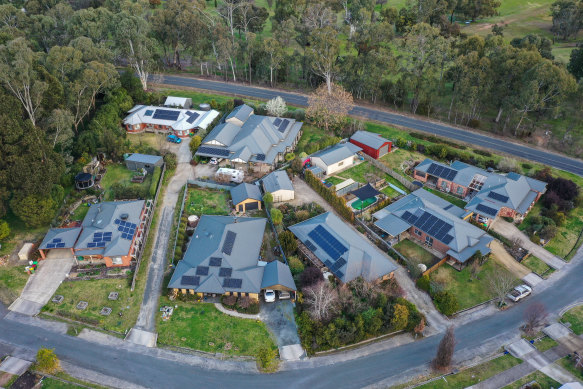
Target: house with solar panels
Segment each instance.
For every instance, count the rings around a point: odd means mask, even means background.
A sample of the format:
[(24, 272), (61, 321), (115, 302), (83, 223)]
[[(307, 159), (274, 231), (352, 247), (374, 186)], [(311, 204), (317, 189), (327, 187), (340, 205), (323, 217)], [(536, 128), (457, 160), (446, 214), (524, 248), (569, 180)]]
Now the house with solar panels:
[(456, 206), (422, 188), (415, 191), (373, 214), (375, 226), (389, 235), (389, 239), (395, 239), (399, 241), (406, 238), (412, 239), (441, 259), (433, 269), (447, 261), (457, 269), (463, 268), (468, 260), (478, 251), (484, 256), (490, 253), (489, 243), (494, 239), (480, 228), (475, 226), (466, 220), (473, 214)]
[(182, 260), (178, 262), (168, 286), (176, 294), (181, 293), (202, 296), (234, 295), (240, 297), (248, 297), (253, 300), (257, 301), (262, 291), (266, 289), (295, 292), (296, 288), (291, 272), (288, 266), (278, 260), (268, 263), (260, 261), (260, 252), (267, 219), (260, 218), (202, 215)]
[(197, 150), (196, 155), (200, 157), (216, 158), (223, 159), (221, 165), (229, 164), (238, 169), (246, 170), (250, 168), (260, 172), (268, 172), (274, 169), (278, 163), (283, 162), (285, 154), (294, 150), (301, 136), (302, 123), (293, 119), (256, 115), (251, 107), (244, 104), (237, 107), (203, 139), (201, 146)]
[(487, 225), (498, 216), (505, 217), (510, 217), (516, 220), (522, 220), (546, 190), (547, 183), (512, 172), (505, 175), (487, 171), (477, 167), (458, 161), (453, 162), (450, 166), (428, 159), (426, 159), (414, 168), (414, 178), (428, 186), (460, 197), (467, 201), (466, 210), (473, 212), (472, 217), (479, 222)]
[(54, 228), (49, 230), (39, 248), (42, 257), (46, 258), (48, 251), (55, 249), (68, 249), (79, 260), (89, 261), (93, 263), (104, 263), (109, 267), (129, 266), (142, 242), (148, 210), (144, 200), (118, 201), (92, 204), (80, 227), (70, 228)]
[(123, 119), (123, 125), (128, 133), (157, 132), (172, 134), (182, 138), (188, 137), (190, 133), (195, 133), (199, 130), (206, 130), (219, 115), (217, 110), (201, 111), (189, 109), (175, 108), (164, 108), (152, 106), (136, 105), (129, 111), (127, 116)]
[(289, 229), (301, 243), (298, 246), (301, 252), (308, 258), (317, 258), (315, 262), (329, 270), (341, 282), (346, 283), (360, 277), (368, 281), (380, 281), (392, 278), (397, 266), (393, 261), (375, 246), (365, 237), (358, 233), (332, 212), (327, 212), (289, 227)]

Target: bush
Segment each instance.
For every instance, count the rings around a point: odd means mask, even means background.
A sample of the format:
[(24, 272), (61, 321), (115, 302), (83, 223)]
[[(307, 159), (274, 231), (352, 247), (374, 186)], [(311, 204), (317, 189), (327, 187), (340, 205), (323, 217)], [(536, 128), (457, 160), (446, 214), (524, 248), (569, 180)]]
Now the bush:
[(520, 169), (518, 163), (515, 159), (507, 157), (503, 157), (498, 164), (498, 169), (504, 172), (519, 172)]
[(285, 155), (285, 160), (289, 162), (290, 161), (292, 161), (296, 157), (295, 153), (291, 152)]
[(476, 154), (481, 155), (487, 157), (492, 157), (492, 156), (491, 152), (485, 150), (479, 149), (473, 149), (473, 152)]
[(155, 197), (157, 189), (161, 174), (161, 168), (157, 166), (154, 170), (152, 177), (152, 181), (150, 185), (149, 192), (150, 197), (153, 198)]
[(163, 158), (164, 158), (164, 162), (166, 163), (166, 168), (172, 170), (176, 168), (177, 166), (177, 158), (175, 154), (170, 152), (166, 154), (165, 154)]
[(424, 291), (429, 293), (430, 291), (430, 284), (431, 286), (430, 278), (428, 274), (427, 274), (417, 279), (416, 284), (418, 288)]
[(529, 163), (522, 163), (521, 165), (524, 170), (529, 170), (533, 168), (533, 165)]
[(259, 365), (262, 369), (267, 369), (271, 367), (274, 362), (278, 352), (267, 347), (263, 347), (259, 349), (257, 356), (257, 361)]
[(291, 256), (289, 257), (288, 258), (288, 262), (290, 269), (291, 272), (294, 276), (303, 272), (304, 270), (304, 265), (302, 261), (296, 256)]
[(451, 316), (452, 315), (459, 310), (459, 305), (457, 299), (453, 294), (448, 291), (442, 291), (434, 294), (433, 298), (438, 309), (442, 313), (447, 316)]
[(42, 372), (50, 374), (53, 374), (61, 370), (60, 367), (60, 362), (55, 353), (53, 349), (48, 349), (43, 347), (38, 350), (36, 357), (36, 368)]
[(291, 231), (287, 230), (279, 234), (279, 238), (282, 248), (283, 249), (285, 254), (289, 256), (295, 253), (297, 249), (297, 243), (296, 239), (294, 235)]
[(479, 129), (481, 124), (480, 120), (476, 119), (471, 119), (468, 124), (469, 126), (469, 127), (478, 129), (478, 127)]
[(402, 330), (406, 328), (408, 323), (409, 311), (407, 307), (399, 304), (394, 305), (393, 317), (390, 322), (393, 329), (396, 331)]
[(223, 295), (221, 299), (223, 305), (231, 309), (235, 307), (237, 301), (237, 297), (233, 295), (229, 295), (227, 296)]
[(315, 284), (322, 280), (323, 280), (323, 275), (321, 271), (316, 267), (310, 266), (303, 271), (300, 276), (300, 281), (303, 289)]
[(283, 215), (280, 210), (276, 208), (272, 208), (270, 212), (272, 221), (275, 226), (280, 225), (283, 219)]
[(10, 228), (7, 222), (2, 220), (0, 220), (0, 241), (5, 239), (9, 236), (10, 232)]
[(296, 120), (300, 121), (304, 121), (305, 119), (306, 113), (305, 115), (305, 110), (301, 108), (294, 110), (293, 112), (293, 116)]

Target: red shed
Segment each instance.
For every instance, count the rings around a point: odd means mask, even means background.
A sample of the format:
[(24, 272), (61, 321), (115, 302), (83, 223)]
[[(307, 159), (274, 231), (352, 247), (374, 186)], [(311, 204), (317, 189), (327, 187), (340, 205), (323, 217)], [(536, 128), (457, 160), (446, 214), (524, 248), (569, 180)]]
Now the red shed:
[(365, 131), (356, 131), (350, 139), (350, 142), (362, 148), (365, 153), (373, 158), (377, 159), (391, 151), (392, 142), (382, 137), (378, 134), (373, 133)]

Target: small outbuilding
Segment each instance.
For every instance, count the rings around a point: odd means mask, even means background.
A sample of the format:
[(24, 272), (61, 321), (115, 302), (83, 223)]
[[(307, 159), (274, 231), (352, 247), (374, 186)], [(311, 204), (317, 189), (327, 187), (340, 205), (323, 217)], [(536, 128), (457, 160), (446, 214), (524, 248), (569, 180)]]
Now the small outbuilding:
[(351, 143), (347, 142), (337, 144), (329, 148), (320, 151), (312, 155), (310, 159), (312, 166), (316, 166), (321, 168), (324, 171), (325, 175), (330, 175), (354, 165), (356, 153), (362, 150), (361, 148)]
[(258, 186), (253, 184), (245, 183), (241, 183), (230, 190), (232, 200), (234, 208), (238, 212), (245, 212), (250, 210), (261, 209), (261, 204), (262, 198), (260, 190)]
[(89, 173), (82, 172), (78, 174), (74, 177), (76, 189), (81, 190), (87, 189), (93, 187), (94, 185), (94, 179), (93, 175)]
[(125, 159), (126, 167), (130, 170), (136, 171), (144, 169), (149, 173), (153, 173), (155, 167), (162, 167), (163, 163), (163, 157), (159, 156), (135, 153)]
[(278, 170), (280, 171), (275, 171), (263, 178), (262, 182), (264, 190), (267, 193), (268, 192), (272, 194), (274, 202), (280, 202), (289, 201), (294, 199), (294, 189), (291, 181), (287, 173), (284, 171)]
[(174, 108), (190, 109), (192, 106), (192, 99), (183, 97), (168, 96), (165, 101), (164, 105), (165, 107)]
[(390, 152), (392, 147), (392, 142), (382, 137), (378, 134), (373, 133), (366, 131), (356, 131), (350, 139), (350, 142), (363, 149), (362, 151), (373, 158), (377, 159)]

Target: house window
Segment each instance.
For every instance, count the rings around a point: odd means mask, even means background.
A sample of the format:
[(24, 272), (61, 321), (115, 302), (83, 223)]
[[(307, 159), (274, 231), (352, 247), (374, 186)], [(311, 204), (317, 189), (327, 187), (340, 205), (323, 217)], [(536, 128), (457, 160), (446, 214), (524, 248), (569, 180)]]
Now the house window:
[(425, 242), (427, 246), (432, 247), (433, 242), (433, 238), (429, 237), (431, 236), (426, 236), (425, 241)]
[(415, 227), (414, 232), (416, 235), (421, 236), (422, 234), (422, 232), (416, 228)]
[(342, 166), (344, 163), (344, 161), (341, 162), (340, 163), (339, 161), (338, 166)]
[(462, 195), (463, 193), (463, 187), (459, 186), (458, 186), (456, 190), (456, 191), (458, 195)]
[(448, 187), (448, 182), (446, 181), (441, 181), (441, 187), (443, 191), (447, 191)]
[(123, 264), (123, 262), (122, 257), (116, 257), (112, 258), (112, 264), (115, 265), (119, 265)]
[(422, 172), (416, 171), (415, 174), (420, 178), (426, 178), (426, 174)]

